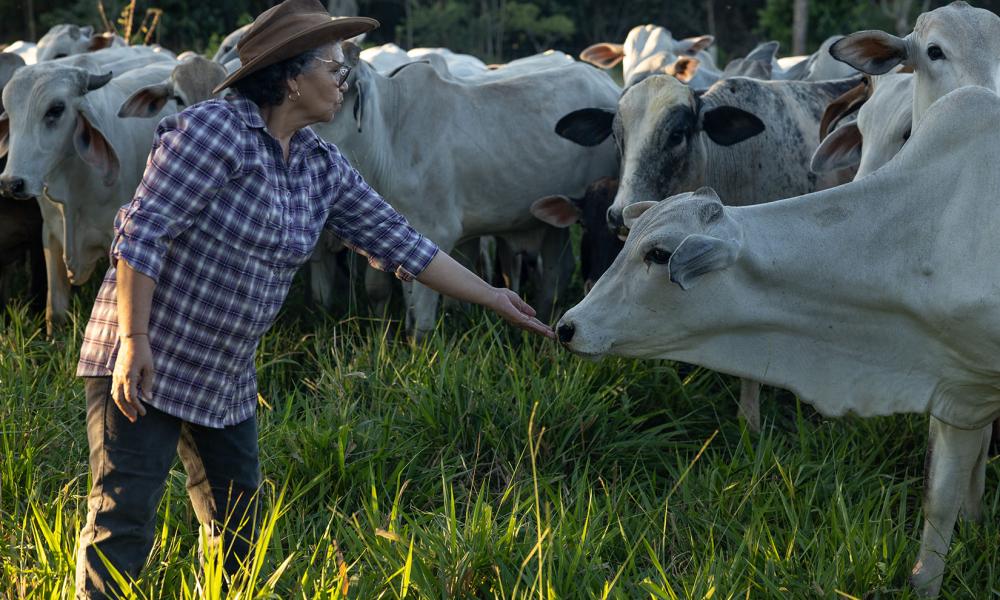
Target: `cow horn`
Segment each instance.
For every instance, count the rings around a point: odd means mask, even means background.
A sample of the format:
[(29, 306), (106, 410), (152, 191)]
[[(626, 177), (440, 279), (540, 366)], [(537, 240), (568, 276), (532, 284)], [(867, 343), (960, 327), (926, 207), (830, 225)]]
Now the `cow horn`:
[(110, 71), (102, 75), (90, 74), (88, 80), (86, 91), (92, 91), (100, 88), (105, 85), (111, 80), (114, 75)]

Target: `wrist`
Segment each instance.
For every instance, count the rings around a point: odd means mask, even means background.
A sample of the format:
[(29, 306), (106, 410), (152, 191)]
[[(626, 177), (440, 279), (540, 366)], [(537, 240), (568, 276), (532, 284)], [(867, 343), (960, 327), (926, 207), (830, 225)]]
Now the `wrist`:
[(129, 339), (137, 337), (148, 337), (148, 332), (132, 332), (128, 333), (120, 333), (118, 337), (125, 339)]

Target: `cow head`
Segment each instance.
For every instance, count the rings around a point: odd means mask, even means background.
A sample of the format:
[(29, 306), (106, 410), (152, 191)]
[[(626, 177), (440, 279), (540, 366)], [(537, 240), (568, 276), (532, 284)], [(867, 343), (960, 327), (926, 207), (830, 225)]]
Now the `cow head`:
[(551, 226), (563, 228), (579, 222), (583, 229), (580, 244), (581, 277), (584, 281), (584, 292), (588, 293), (592, 286), (610, 266), (624, 245), (606, 226), (606, 213), (614, 198), (618, 185), (617, 180), (609, 177), (604, 177), (591, 184), (582, 198), (571, 198), (560, 195), (544, 197), (534, 202), (531, 207), (532, 215)]
[[(677, 62), (679, 57), (698, 57), (702, 60), (709, 59), (704, 52), (715, 41), (712, 35), (705, 35), (676, 40), (668, 29), (661, 26), (648, 24), (634, 27), (629, 32), (623, 44), (601, 43), (590, 46), (580, 53), (580, 59), (603, 69), (609, 69), (621, 63), (623, 76), (626, 86), (631, 86), (654, 74), (668, 73), (668, 69)], [(678, 69), (682, 74), (693, 75), (700, 61), (690, 62), (681, 62)]]
[(622, 95), (616, 111), (592, 108), (576, 111), (562, 118), (556, 126), (556, 133), (581, 145), (596, 145), (613, 134), (621, 159), (621, 181), (615, 201), (608, 212), (608, 226), (621, 235), (625, 234), (622, 210), (628, 205), (640, 201), (659, 199), (702, 186), (705, 178), (706, 156), (704, 133), (710, 142), (721, 145), (734, 145), (764, 131), (764, 124), (758, 117), (744, 110), (727, 105), (715, 106), (706, 103), (700, 95), (670, 76), (653, 76), (630, 88)]
[(212, 90), (226, 79), (227, 73), (223, 66), (197, 55), (187, 58), (175, 67), (167, 81), (142, 88), (133, 93), (122, 105), (118, 113), (119, 117), (133, 117), (148, 118), (157, 115), (170, 100), (176, 100), (179, 109), (214, 97)]
[(743, 228), (729, 213), (713, 190), (702, 188), (658, 202), (644, 202), (629, 206), (624, 213), (632, 230), (623, 249), (610, 268), (581, 303), (567, 312), (556, 327), (560, 341), (573, 352), (592, 357), (602, 356), (612, 350), (618, 355), (652, 357), (663, 354), (684, 337), (684, 321), (703, 322), (697, 313), (710, 308), (713, 285), (723, 285), (724, 273), (738, 261), (743, 245)]
[(117, 181), (120, 165), (117, 153), (103, 132), (87, 95), (111, 81), (112, 73), (94, 74), (80, 68), (54, 63), (42, 63), (18, 70), (3, 90), (3, 100), (7, 110), (0, 120), (0, 156), (6, 155), (8, 160), (0, 182), (0, 187), (15, 197), (38, 196), (49, 173), (59, 167), (60, 163), (74, 152), (102, 175), (104, 183), (109, 186)]
[(98, 50), (118, 44), (124, 45), (124, 41), (112, 34), (95, 34), (92, 27), (88, 26), (82, 27), (70, 24), (54, 25), (37, 43), (37, 61), (40, 62)]
[(1000, 55), (1000, 17), (990, 11), (972, 7), (964, 2), (954, 2), (949, 5), (920, 15), (912, 33), (903, 39), (881, 31), (864, 31), (851, 34), (833, 44), (830, 50), (832, 56), (863, 72), (871, 74), (885, 74), (901, 65), (911, 67), (916, 75), (913, 99), (913, 123), (919, 124), (923, 114), (934, 101), (956, 88), (972, 85), (980, 86), (1000, 92), (1000, 65), (997, 60)]
[(913, 75), (900, 73), (874, 77), (871, 84), (871, 97), (860, 107), (856, 120), (846, 121), (824, 138), (813, 154), (810, 168), (817, 173), (824, 173), (844, 168), (857, 167), (856, 180), (888, 163), (899, 151), (910, 137), (912, 126), (912, 113)]

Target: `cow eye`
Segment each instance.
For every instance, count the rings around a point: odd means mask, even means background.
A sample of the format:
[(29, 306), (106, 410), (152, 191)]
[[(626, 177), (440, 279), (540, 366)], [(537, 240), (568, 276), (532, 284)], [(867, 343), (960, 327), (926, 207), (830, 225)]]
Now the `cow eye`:
[(668, 140), (668, 144), (671, 146), (676, 146), (682, 143), (686, 138), (685, 132), (682, 130), (675, 130), (669, 135)]
[(946, 58), (944, 53), (939, 46), (935, 45), (930, 45), (927, 49), (927, 55), (931, 61), (936, 61), (941, 60)]
[(671, 253), (659, 248), (654, 247), (645, 254), (644, 262), (649, 263), (662, 264), (667, 264), (671, 257)]
[(64, 53), (58, 53), (52, 58), (57, 59), (63, 58), (68, 56), (68, 54)]
[(52, 105), (46, 112), (44, 116), (45, 122), (50, 125), (55, 123), (64, 112), (65, 110), (65, 106), (61, 101)]

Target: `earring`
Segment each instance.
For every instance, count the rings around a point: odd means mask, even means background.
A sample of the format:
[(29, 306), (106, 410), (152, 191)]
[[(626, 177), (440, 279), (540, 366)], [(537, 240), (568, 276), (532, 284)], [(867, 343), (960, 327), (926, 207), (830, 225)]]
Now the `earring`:
[(292, 94), (288, 94), (288, 99), (293, 102), (298, 100), (300, 97), (300, 91), (297, 89), (294, 90), (295, 95), (293, 98)]

